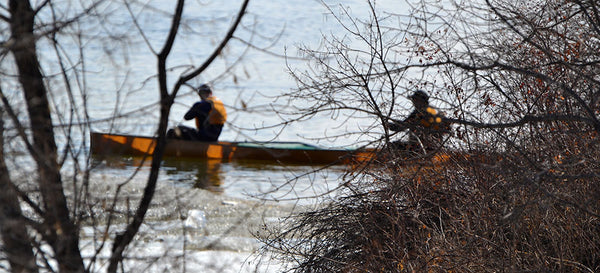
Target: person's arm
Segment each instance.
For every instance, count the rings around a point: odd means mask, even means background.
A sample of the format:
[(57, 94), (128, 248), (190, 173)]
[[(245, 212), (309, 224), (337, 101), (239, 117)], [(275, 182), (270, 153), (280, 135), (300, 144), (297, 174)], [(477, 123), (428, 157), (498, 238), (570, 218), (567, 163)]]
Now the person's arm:
[(416, 112), (413, 111), (408, 117), (401, 121), (397, 120), (392, 120), (392, 121), (388, 123), (388, 128), (392, 131), (397, 131), (395, 132), (403, 131), (409, 128), (416, 118)]
[(394, 121), (388, 122), (388, 128), (389, 130), (398, 132), (399, 131), (403, 131), (405, 128), (405, 126), (403, 126), (402, 122), (396, 120), (392, 120)]
[(203, 101), (194, 104), (188, 111), (184, 116), (184, 120), (189, 120), (193, 119), (197, 117), (202, 117), (207, 116), (211, 109), (211, 107), (210, 103)]

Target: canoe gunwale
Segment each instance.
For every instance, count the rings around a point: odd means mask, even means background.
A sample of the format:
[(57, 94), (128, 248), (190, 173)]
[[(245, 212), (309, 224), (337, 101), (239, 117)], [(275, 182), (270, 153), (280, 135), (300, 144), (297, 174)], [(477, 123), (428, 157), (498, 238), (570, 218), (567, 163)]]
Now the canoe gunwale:
[[(255, 160), (307, 164), (348, 164), (354, 161), (363, 161), (372, 156), (373, 151), (356, 149), (326, 149), (300, 142), (286, 142), (282, 141), (272, 142), (231, 142), (227, 141), (209, 142), (190, 141), (186, 140), (169, 139), (165, 148), (164, 156), (204, 159), (219, 159), (223, 161), (240, 160)], [(91, 132), (90, 137), (92, 154), (99, 155), (143, 156), (152, 154), (157, 138), (148, 136)], [(289, 148), (295, 145), (297, 148)]]

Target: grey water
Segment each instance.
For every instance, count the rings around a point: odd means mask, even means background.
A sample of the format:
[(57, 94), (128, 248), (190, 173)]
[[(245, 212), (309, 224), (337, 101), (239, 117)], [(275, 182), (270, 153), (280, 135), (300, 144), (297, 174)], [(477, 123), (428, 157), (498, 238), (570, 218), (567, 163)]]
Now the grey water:
[[(343, 134), (348, 129), (344, 118), (334, 119), (329, 115), (317, 116), (303, 122), (281, 123), (286, 117), (278, 114), (275, 109), (291, 110), (295, 105), (285, 105), (286, 99), (279, 96), (283, 93), (289, 92), (297, 86), (289, 70), (300, 71), (307, 69), (307, 60), (301, 58), (297, 47), (304, 46), (318, 48), (324, 35), (344, 32), (321, 1), (305, 1), (301, 0), (281, 1), (251, 0), (239, 30), (220, 58), (190, 84), (197, 86), (208, 81), (213, 87), (215, 95), (224, 101), (228, 112), (228, 121), (219, 140), (229, 141), (299, 141), (324, 147), (345, 148), (357, 146), (357, 139), (349, 137), (326, 139), (327, 135)], [(97, 45), (97, 51), (91, 50), (98, 59), (87, 68), (94, 72), (89, 79), (88, 103), (91, 120), (110, 120), (110, 122), (94, 122), (91, 127), (92, 131), (145, 135), (154, 135), (157, 125), (159, 96), (156, 78), (156, 59), (153, 53), (159, 51), (163, 44), (168, 28), (169, 18), (160, 12), (150, 13), (140, 8), (138, 21), (148, 40), (141, 39), (133, 26), (121, 31), (135, 37), (122, 44), (117, 43)], [(167, 163), (164, 167), (165, 180), (178, 187), (194, 187), (207, 189), (219, 194), (248, 198), (267, 196), (281, 201), (327, 192), (334, 188), (344, 169), (334, 168), (313, 174), (315, 167), (232, 163), (220, 163), (215, 171), (205, 168), (206, 162)], [(228, 29), (242, 1), (205, 1), (187, 6), (184, 15), (184, 24), (167, 65), (174, 68), (168, 74), (170, 87), (189, 65), (199, 66)], [(194, 126), (193, 121), (184, 121), (182, 117), (189, 107), (198, 100), (192, 89), (184, 87), (177, 98), (169, 118), (171, 127), (178, 125)], [(348, 10), (354, 17), (369, 17), (366, 0), (325, 1), (332, 11)], [(121, 10), (104, 20), (121, 22), (131, 15)], [(151, 2), (164, 11), (171, 12), (175, 7), (171, 1)], [(378, 8), (390, 10), (400, 4), (393, 1), (377, 1)], [(254, 47), (249, 47), (241, 40), (252, 42)], [(116, 113), (123, 116), (117, 119), (111, 119)], [(114, 60), (122, 62), (115, 69)], [(227, 66), (239, 62), (232, 70)], [(128, 169), (123, 169), (123, 176), (127, 176)], [(119, 60), (121, 55), (127, 61)], [(201, 182), (208, 179), (214, 182)]]
[[(162, 252), (183, 248), (182, 220), (192, 209), (206, 212), (207, 227), (203, 231), (189, 228), (186, 243), (204, 254), (189, 254), (199, 261), (193, 268), (205, 272), (239, 272), (247, 254), (258, 249), (252, 233), (266, 221), (277, 222), (299, 206), (316, 204), (324, 196), (334, 195), (345, 167), (335, 167), (321, 170), (321, 166), (304, 166), (259, 162), (214, 162), (207, 160), (184, 161), (171, 158), (164, 160), (159, 179), (160, 185), (142, 237), (139, 253), (150, 253), (152, 249)], [(283, 1), (251, 0), (241, 27), (216, 62), (190, 84), (195, 86), (208, 81), (213, 87), (215, 95), (224, 101), (229, 117), (220, 139), (230, 141), (299, 141), (324, 147), (356, 147), (357, 139), (344, 137), (329, 139), (324, 136), (344, 134), (346, 118), (337, 120), (328, 115), (316, 116), (303, 122), (287, 123), (274, 109), (294, 110), (280, 95), (294, 90), (297, 85), (288, 70), (301, 71), (307, 69), (306, 62), (296, 48), (300, 46), (320, 47), (323, 35), (344, 32), (322, 2), (327, 3), (333, 11), (347, 10), (355, 17), (368, 17), (368, 5), (362, 0), (332, 1), (287, 0)], [(85, 40), (86, 75), (78, 80), (85, 82), (87, 111), (91, 122), (90, 131), (144, 135), (154, 135), (157, 127), (159, 94), (156, 77), (156, 52), (160, 51), (169, 29), (169, 14), (175, 9), (173, 1), (149, 1), (157, 10), (148, 9), (144, 6), (132, 6), (132, 12), (109, 5), (103, 8), (111, 11), (101, 22), (113, 27), (113, 37)], [(184, 14), (184, 24), (168, 61), (168, 87), (172, 88), (178, 76), (202, 63), (227, 31), (242, 2), (233, 0), (189, 1)], [(133, 197), (142, 191), (149, 167), (132, 158), (122, 158), (115, 161), (96, 161), (92, 177), (95, 190), (110, 192), (137, 171), (136, 175), (125, 191)], [(182, 119), (185, 112), (197, 99), (191, 88), (184, 87), (177, 97), (169, 119), (170, 126), (194, 124)], [(39, 49), (42, 66), (57, 69), (57, 61), (48, 45), (41, 44)], [(96, 27), (101, 23), (92, 21), (81, 27), (87, 37), (103, 37), (105, 29)], [(68, 96), (57, 92), (53, 97), (56, 110), (69, 113)], [(396, 0), (377, 1), (378, 7), (390, 11), (400, 7)], [(85, 148), (89, 146), (86, 135), (73, 139)], [(65, 51), (74, 52), (82, 45), (65, 43)], [(207, 248), (201, 245), (208, 238), (221, 243)], [(12, 167), (26, 173), (28, 163), (17, 163)], [(154, 271), (175, 270), (178, 266), (156, 267)], [(139, 29), (131, 23), (131, 14), (137, 16)], [(235, 262), (227, 262), (223, 255), (237, 257)], [(15, 153), (25, 148), (16, 144), (11, 148)], [(67, 142), (58, 134), (59, 146)], [(55, 71), (48, 69), (45, 73), (55, 75)], [(234, 253), (244, 253), (240, 258)], [(126, 38), (112, 39), (120, 35)], [(57, 119), (56, 124), (65, 123)]]

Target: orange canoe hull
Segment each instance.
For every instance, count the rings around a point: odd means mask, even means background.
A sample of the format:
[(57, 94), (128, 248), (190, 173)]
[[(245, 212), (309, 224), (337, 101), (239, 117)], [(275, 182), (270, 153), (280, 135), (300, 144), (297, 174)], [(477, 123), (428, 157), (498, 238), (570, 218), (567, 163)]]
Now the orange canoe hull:
[[(302, 143), (290, 142), (203, 142), (169, 139), (165, 148), (164, 156), (206, 159), (219, 159), (223, 161), (240, 160), (257, 160), (301, 164), (353, 164), (368, 161), (374, 157), (376, 151), (367, 149), (363, 150), (324, 149)], [(143, 136), (97, 133), (91, 132), (91, 148), (92, 154), (101, 155), (140, 156), (147, 155), (152, 155), (156, 144), (156, 138)]]

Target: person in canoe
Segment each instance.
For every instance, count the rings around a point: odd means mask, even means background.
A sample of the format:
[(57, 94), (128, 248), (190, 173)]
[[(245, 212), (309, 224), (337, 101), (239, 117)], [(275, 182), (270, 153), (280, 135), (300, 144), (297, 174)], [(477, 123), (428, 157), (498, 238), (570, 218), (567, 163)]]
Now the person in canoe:
[(222, 101), (213, 95), (212, 90), (207, 84), (203, 84), (196, 90), (202, 101), (197, 102), (188, 110), (184, 116), (185, 121), (195, 119), (196, 125), (196, 129), (189, 127), (180, 125), (173, 129), (170, 129), (167, 133), (167, 137), (180, 139), (202, 141), (217, 141), (220, 135), (227, 118), (226, 110)]
[(435, 108), (429, 105), (429, 96), (423, 90), (416, 90), (409, 98), (413, 104), (414, 109), (408, 117), (401, 121), (393, 120), (388, 123), (388, 129), (397, 132), (408, 130), (408, 142), (397, 141), (392, 143), (392, 148), (414, 152), (429, 152), (437, 150), (442, 146), (444, 139), (444, 135), (450, 132), (450, 126), (444, 119), (443, 113), (438, 112)]

